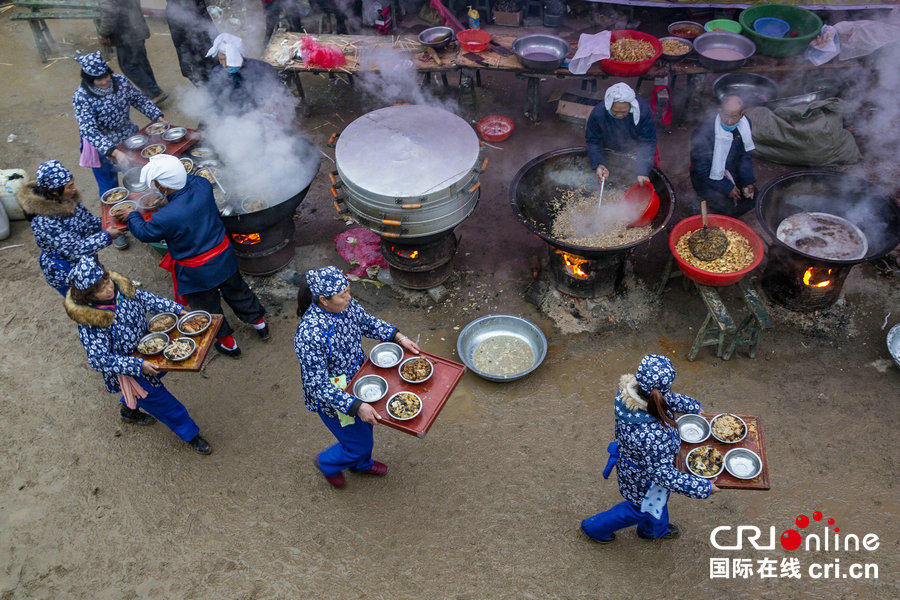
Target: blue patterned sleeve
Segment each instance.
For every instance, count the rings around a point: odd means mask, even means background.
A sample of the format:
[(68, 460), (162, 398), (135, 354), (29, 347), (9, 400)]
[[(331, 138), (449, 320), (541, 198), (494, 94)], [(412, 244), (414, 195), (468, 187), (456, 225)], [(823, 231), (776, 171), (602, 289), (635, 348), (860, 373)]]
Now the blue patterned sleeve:
[(76, 207), (76, 213), (79, 219), (83, 221), (86, 227), (89, 231), (99, 232), (103, 230), (101, 218), (92, 213), (82, 204), (78, 204)]
[(78, 233), (68, 230), (59, 220), (47, 218), (38, 218), (33, 221), (33, 228), (36, 243), (41, 249), (58, 253), (68, 260), (77, 260), (83, 256), (96, 254), (99, 250), (111, 245), (110, 235), (104, 231), (100, 231), (87, 237), (82, 237)]
[(711, 490), (711, 484), (709, 480), (678, 470), (674, 465), (674, 456), (669, 450), (668, 444), (653, 436), (641, 437), (643, 444), (641, 450), (645, 459), (645, 467), (653, 482), (671, 491), (691, 497), (700, 499), (709, 497)]
[(322, 339), (301, 329), (295, 337), (295, 351), (300, 362), (303, 391), (306, 398), (308, 407), (314, 408), (318, 405), (326, 405), (347, 415), (356, 398), (350, 394), (339, 389), (331, 382), (328, 370), (326, 345)]
[(675, 412), (682, 413), (691, 413), (695, 414), (699, 412), (701, 408), (700, 402), (688, 396), (670, 391), (666, 395), (665, 399), (670, 408)]
[(125, 94), (129, 104), (141, 112), (152, 121), (154, 121), (163, 115), (162, 111), (146, 96), (139, 90), (126, 78), (122, 77), (119, 81), (121, 88), (121, 93)]
[(89, 366), (100, 373), (115, 375), (119, 374), (137, 376), (141, 374), (141, 366), (143, 362), (141, 358), (117, 355), (112, 352), (112, 337), (113, 328), (102, 328), (87, 326), (79, 326), (79, 337), (87, 353)]
[(361, 331), (366, 337), (383, 341), (389, 341), (397, 330), (397, 328), (383, 320), (372, 315), (354, 300), (352, 304), (353, 318), (359, 323)]
[(155, 295), (144, 289), (138, 288), (136, 291), (136, 297), (142, 304), (146, 312), (160, 313), (161, 312), (171, 312), (177, 315), (183, 310), (183, 307), (175, 301)]
[(104, 156), (116, 146), (111, 140), (101, 133), (92, 107), (90, 98), (79, 88), (75, 93), (73, 97), (73, 106), (75, 115), (79, 128), (79, 135), (86, 140), (97, 149), (100, 154)]

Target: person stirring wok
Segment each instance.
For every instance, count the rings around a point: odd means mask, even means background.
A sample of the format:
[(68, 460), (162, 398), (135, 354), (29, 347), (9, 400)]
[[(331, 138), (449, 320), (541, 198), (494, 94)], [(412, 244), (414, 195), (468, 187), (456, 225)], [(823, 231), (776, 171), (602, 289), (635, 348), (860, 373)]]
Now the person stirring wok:
[(374, 444), (373, 427), (381, 417), (374, 408), (343, 390), (365, 361), (361, 341), (362, 335), (382, 341), (393, 341), (409, 352), (419, 355), (420, 349), (416, 342), (399, 332), (396, 327), (370, 314), (351, 298), (348, 279), (334, 265), (306, 272), (306, 284), (298, 292), (298, 316), (302, 317), (296, 332), (294, 345), (300, 364), (304, 402), (309, 411), (316, 413), (339, 442), (318, 454), (315, 464), (331, 485), (342, 488), (345, 484), (344, 470), (379, 476), (387, 474), (387, 465), (371, 459)]
[(656, 156), (657, 137), (655, 124), (650, 106), (646, 101), (637, 97), (633, 89), (624, 83), (617, 83), (606, 90), (603, 104), (599, 104), (592, 110), (587, 123), (585, 135), (588, 154), (591, 165), (600, 181), (609, 177), (610, 173), (606, 165), (605, 151), (610, 150), (634, 154), (636, 158), (636, 179), (639, 184), (648, 182), (651, 169), (658, 160)]

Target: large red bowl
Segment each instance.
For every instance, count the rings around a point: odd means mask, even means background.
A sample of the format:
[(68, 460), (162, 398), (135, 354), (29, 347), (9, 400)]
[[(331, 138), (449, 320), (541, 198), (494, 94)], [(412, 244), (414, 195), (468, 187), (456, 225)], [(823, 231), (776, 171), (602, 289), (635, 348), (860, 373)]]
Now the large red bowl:
[(655, 51), (655, 55), (650, 59), (644, 61), (634, 62), (626, 62), (609, 59), (604, 59), (599, 61), (603, 71), (610, 75), (620, 77), (636, 77), (644, 74), (648, 72), (654, 63), (662, 54), (662, 46), (660, 41), (654, 36), (641, 32), (633, 30), (612, 30), (610, 40), (611, 44), (621, 39), (633, 39), (647, 41), (652, 45)]
[(460, 45), (465, 51), (472, 52), (480, 52), (486, 49), (492, 38), (490, 33), (481, 29), (468, 29), (457, 32), (456, 36)]
[(735, 231), (748, 240), (754, 253), (754, 259), (750, 265), (743, 269), (730, 273), (716, 273), (697, 268), (684, 261), (675, 249), (678, 241), (684, 234), (702, 227), (702, 215), (697, 215), (686, 218), (675, 225), (669, 234), (669, 248), (685, 276), (694, 281), (703, 285), (718, 287), (729, 285), (737, 282), (758, 266), (764, 256), (765, 250), (764, 244), (759, 236), (751, 227), (739, 220), (722, 215), (708, 214), (708, 225), (722, 228), (722, 229)]

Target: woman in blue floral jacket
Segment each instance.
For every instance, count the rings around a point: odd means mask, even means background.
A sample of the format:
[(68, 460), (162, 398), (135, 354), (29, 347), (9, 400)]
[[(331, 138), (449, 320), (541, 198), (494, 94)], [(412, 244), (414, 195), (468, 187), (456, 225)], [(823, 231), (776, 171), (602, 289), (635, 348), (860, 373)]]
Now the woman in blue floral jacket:
[(658, 355), (647, 355), (642, 360), (635, 375), (622, 375), (615, 401), (616, 441), (609, 445), (610, 458), (603, 475), (607, 479), (614, 465), (617, 469), (619, 491), (625, 500), (612, 508), (584, 520), (581, 525), (584, 532), (598, 543), (614, 542), (616, 530), (637, 524), (637, 536), (646, 539), (672, 539), (679, 535), (678, 526), (669, 523), (667, 504), (669, 492), (673, 491), (694, 498), (706, 498), (720, 490), (711, 481), (676, 469), (674, 464), (681, 442), (673, 413), (700, 413), (700, 403), (692, 398), (669, 391), (676, 375), (674, 367), (668, 358)]
[(371, 458), (374, 443), (372, 426), (381, 418), (373, 407), (343, 390), (366, 359), (361, 344), (362, 335), (382, 341), (393, 340), (409, 352), (419, 354), (419, 346), (388, 323), (369, 314), (350, 297), (349, 280), (335, 267), (331, 266), (306, 272), (307, 288), (302, 288), (298, 294), (298, 315), (302, 317), (295, 336), (294, 346), (300, 362), (303, 392), (307, 409), (317, 414), (339, 442), (317, 455), (316, 465), (334, 487), (345, 486), (344, 469), (375, 475), (387, 474), (387, 466)]
[(65, 299), (65, 309), (70, 318), (78, 323), (79, 337), (87, 353), (89, 366), (103, 375), (107, 391), (111, 393), (123, 392), (121, 416), (124, 421), (144, 425), (152, 424), (157, 418), (200, 454), (209, 454), (211, 449), (185, 407), (162, 385), (160, 373), (150, 362), (131, 356), (147, 329), (146, 312), (164, 312), (183, 313), (183, 306), (135, 287), (129, 279), (117, 273), (105, 271), (92, 257), (84, 257), (72, 270), (69, 277), (71, 286)]
[(48, 284), (65, 296), (68, 289), (67, 277), (72, 267), (83, 256), (94, 256), (121, 235), (121, 229), (114, 227), (102, 229), (101, 219), (90, 213), (81, 202), (81, 195), (74, 183), (72, 174), (58, 161), (52, 160), (41, 163), (36, 174), (36, 181), (28, 183), (19, 190), (17, 199), (31, 225), (37, 245), (41, 249), (40, 265)]

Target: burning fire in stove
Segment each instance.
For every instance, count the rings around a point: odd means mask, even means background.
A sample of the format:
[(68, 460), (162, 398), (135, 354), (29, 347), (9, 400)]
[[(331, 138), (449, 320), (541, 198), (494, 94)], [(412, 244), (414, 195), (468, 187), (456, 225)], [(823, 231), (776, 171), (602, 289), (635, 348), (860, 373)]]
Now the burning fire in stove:
[(250, 234), (232, 234), (232, 238), (236, 243), (246, 245), (254, 245), (260, 243), (261, 239), (260, 233), (252, 233)]
[(823, 288), (827, 287), (832, 283), (831, 278), (832, 268), (824, 269), (817, 269), (813, 267), (808, 267), (804, 273), (803, 278), (804, 285), (812, 287)]
[(582, 279), (589, 277), (589, 273), (582, 269), (582, 265), (588, 263), (589, 259), (577, 256), (560, 250), (556, 250), (555, 253), (561, 256), (567, 271), (574, 277)]
[(419, 250), (410, 250), (399, 248), (395, 246), (391, 246), (391, 251), (395, 254), (404, 258), (411, 259), (416, 259), (419, 254)]

